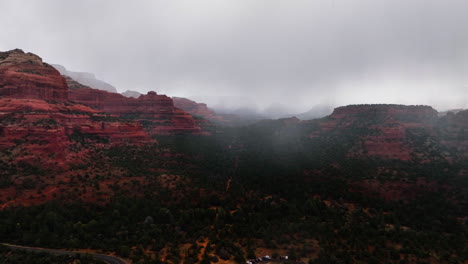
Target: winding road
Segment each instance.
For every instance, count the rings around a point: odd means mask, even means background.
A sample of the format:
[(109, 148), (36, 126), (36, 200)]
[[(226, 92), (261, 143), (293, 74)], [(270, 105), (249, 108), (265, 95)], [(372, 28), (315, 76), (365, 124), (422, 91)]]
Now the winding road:
[(15, 249), (36, 252), (44, 252), (56, 255), (66, 255), (85, 254), (90, 255), (96, 259), (104, 262), (110, 264), (129, 264), (128, 262), (120, 258), (114, 256), (92, 253), (87, 253), (75, 251), (59, 250), (55, 249), (51, 249), (32, 247), (23, 246), (7, 244), (5, 243), (0, 243), (1, 244), (8, 247), (12, 249)]

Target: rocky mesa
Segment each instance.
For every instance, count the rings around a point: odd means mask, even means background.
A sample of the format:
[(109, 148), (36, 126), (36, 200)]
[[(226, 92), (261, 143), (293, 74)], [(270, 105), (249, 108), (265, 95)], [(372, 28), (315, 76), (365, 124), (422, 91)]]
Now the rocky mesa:
[(0, 96), (4, 97), (23, 98), (31, 98), (47, 100), (66, 101), (68, 97), (68, 88), (65, 80), (56, 69), (46, 63), (44, 63), (40, 57), (31, 53), (26, 53), (19, 49), (15, 49), (7, 52), (0, 52)]
[(101, 111), (81, 104), (68, 102), (68, 86), (65, 80), (56, 69), (45, 63), (36, 55), (29, 53), (25, 53), (20, 49), (0, 53), (0, 132), (2, 136), (0, 146), (7, 147), (14, 147), (18, 140), (34, 142), (41, 142), (40, 146), (51, 151), (61, 151), (63, 146), (71, 142), (69, 137), (78, 134), (84, 137), (91, 137), (100, 138), (108, 142), (115, 142), (126, 141), (136, 143), (151, 139), (139, 123), (115, 118), (106, 118), (110, 116)]
[(150, 92), (137, 98), (129, 98), (117, 93), (112, 93), (90, 88), (81, 88), (77, 89), (70, 89), (69, 98), (73, 101), (99, 109), (105, 112), (117, 115), (123, 118), (130, 119), (144, 123), (148, 130), (153, 134), (193, 133), (201, 133), (201, 129), (196, 123), (193, 117), (188, 113), (174, 106), (173, 100), (169, 97), (165, 95), (159, 95), (155, 92)]
[(411, 140), (412, 135), (416, 133), (423, 133), (425, 137), (436, 136), (437, 111), (429, 106), (384, 105), (353, 105), (335, 108), (331, 115), (321, 120), (319, 124), (319, 129), (309, 137), (315, 138), (325, 134), (335, 135), (345, 133), (347, 137), (354, 137), (353, 141), (353, 145), (348, 155), (353, 156), (373, 156), (388, 159), (409, 160), (415, 157), (416, 153)]
[(145, 95), (135, 93), (135, 97), (128, 97), (118, 93), (108, 91), (84, 84), (70, 76), (63, 75), (69, 88), (68, 96), (70, 100), (85, 105), (122, 118), (126, 120), (136, 121), (144, 124), (146, 130), (152, 134), (158, 135), (180, 133), (188, 133), (199, 134), (203, 131), (198, 125), (192, 115), (181, 109), (174, 106), (173, 100), (169, 97), (165, 95), (159, 95), (155, 92), (149, 92)]

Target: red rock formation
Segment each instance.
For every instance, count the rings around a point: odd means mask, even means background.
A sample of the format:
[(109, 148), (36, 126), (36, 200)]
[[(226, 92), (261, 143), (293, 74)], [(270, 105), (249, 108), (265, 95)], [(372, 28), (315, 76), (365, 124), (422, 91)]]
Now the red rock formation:
[(31, 53), (25, 53), (21, 50), (17, 49), (6, 52), (0, 52), (0, 96), (6, 97), (23, 98), (32, 98), (48, 100), (66, 101), (68, 96), (68, 88), (65, 80), (55, 68), (43, 62), (41, 58)]
[(106, 115), (99, 111), (80, 104), (60, 103), (50, 103), (43, 100), (31, 99), (0, 98), (0, 132), (2, 136), (0, 139), (0, 147), (10, 147), (15, 145), (15, 140), (41, 141), (49, 143), (52, 151), (62, 151), (63, 146), (71, 144), (70, 138), (75, 132), (85, 137), (89, 136), (104, 139), (110, 143), (114, 143), (129, 142), (138, 144), (150, 141), (150, 137), (143, 129), (140, 123), (132, 122), (122, 122)]
[(18, 142), (30, 142), (27, 147), (31, 149), (32, 156), (38, 157), (41, 152), (67, 155), (68, 146), (75, 144), (73, 137), (78, 135), (85, 141), (92, 139), (113, 143), (129, 142), (136, 143), (151, 141), (149, 136), (143, 129), (142, 125), (133, 121), (120, 121), (115, 118), (105, 116), (101, 111), (82, 105), (68, 102), (68, 87), (66, 81), (57, 70), (42, 61), (40, 57), (30, 53), (25, 53), (19, 49), (6, 52), (0, 52), (0, 135), (0, 148), (16, 147)]
[(351, 156), (374, 156), (389, 159), (409, 160), (412, 158), (413, 150), (407, 139), (409, 129), (420, 128), (424, 129), (432, 133), (437, 117), (437, 111), (428, 106), (381, 105), (355, 105), (336, 108), (330, 116), (320, 123), (320, 128), (316, 133), (311, 135), (312, 139), (326, 132), (340, 131), (346, 133), (352, 133), (354, 129), (367, 129), (373, 133), (360, 134), (357, 141), (349, 154)]
[(70, 77), (64, 76), (69, 87), (69, 99), (76, 102), (99, 109), (105, 112), (144, 122), (147, 126), (148, 130), (153, 134), (193, 133), (201, 133), (201, 129), (190, 114), (174, 106), (173, 100), (165, 95), (159, 95), (155, 92), (149, 92), (145, 95), (141, 95), (137, 98), (132, 98), (119, 94), (91, 88), (77, 82)]
[[(125, 147), (140, 148), (149, 144), (156, 143), (143, 128), (140, 123), (133, 121), (124, 121), (84, 105), (67, 102), (53, 102), (35, 99), (0, 98), (0, 162), (1, 166), (0, 175), (6, 179), (11, 180), (12, 186), (0, 189), (0, 200), (5, 201), (6, 196), (13, 199), (2, 206), (17, 204), (35, 204), (56, 198), (52, 194), (44, 196), (36, 189), (25, 192), (21, 187), (21, 183), (27, 176), (48, 189), (56, 190), (60, 185), (65, 193), (71, 190), (67, 182), (71, 181), (71, 172), (76, 172), (78, 168), (83, 171), (87, 171), (92, 176), (96, 168), (91, 167), (89, 160), (94, 154), (113, 147)], [(113, 168), (108, 160), (104, 158), (96, 162), (98, 167)], [(94, 191), (91, 195), (97, 195)], [(42, 188), (38, 184), (37, 188)]]
[(417, 105), (419, 106), (409, 105), (379, 104), (369, 105), (352, 105), (335, 108), (330, 117), (333, 119), (345, 119), (348, 121), (352, 121), (358, 118), (369, 117), (381, 119), (394, 119), (409, 123), (413, 121), (417, 123), (424, 122), (433, 122), (437, 117), (437, 111), (429, 106)]
[(99, 111), (80, 104), (60, 103), (52, 103), (37, 99), (26, 99), (0, 98), (0, 153), (15, 153), (14, 155), (0, 156), (0, 160), (9, 164), (24, 164), (18, 167), (33, 166), (58, 172), (66, 170), (72, 164), (78, 164), (86, 160), (86, 154), (90, 149), (126, 144), (139, 145), (154, 142), (140, 124), (136, 122), (121, 121), (105, 115)]
[(129, 98), (117, 93), (111, 93), (104, 91), (88, 88), (81, 88), (79, 89), (71, 89), (69, 95), (70, 100), (94, 107), (108, 113), (119, 115), (123, 117), (131, 117), (136, 120), (143, 121), (149, 125), (151, 133), (156, 134), (189, 133), (197, 133), (201, 132), (200, 127), (196, 125), (195, 121), (189, 113), (175, 107), (172, 99), (164, 95), (159, 95), (155, 92), (149, 92), (145, 95), (142, 95), (138, 98)]

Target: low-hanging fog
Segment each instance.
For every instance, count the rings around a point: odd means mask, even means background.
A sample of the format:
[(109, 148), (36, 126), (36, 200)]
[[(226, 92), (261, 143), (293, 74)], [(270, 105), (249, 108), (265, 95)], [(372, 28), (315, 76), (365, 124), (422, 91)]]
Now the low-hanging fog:
[(14, 0), (0, 2), (0, 50), (21, 49), (38, 54), (46, 61), (63, 65), (71, 70), (92, 72), (99, 78), (115, 86), (119, 91), (134, 90), (144, 93), (151, 90), (172, 96), (188, 97), (221, 109), (249, 109), (276, 113), (302, 113), (314, 107), (364, 103), (429, 104), (441, 110), (468, 107), (468, 1), (460, 0), (313, 0), (309, 1), (241, 0), (227, 0), (115, 1)]

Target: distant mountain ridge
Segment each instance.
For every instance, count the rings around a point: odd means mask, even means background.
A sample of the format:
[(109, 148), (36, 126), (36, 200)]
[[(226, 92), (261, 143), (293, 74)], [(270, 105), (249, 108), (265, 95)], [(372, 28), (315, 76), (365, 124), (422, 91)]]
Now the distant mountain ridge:
[(55, 68), (63, 75), (68, 76), (74, 80), (82, 84), (90, 87), (93, 88), (110, 92), (115, 93), (117, 93), (117, 89), (115, 87), (108, 83), (101, 80), (97, 79), (93, 73), (83, 72), (76, 72), (68, 70), (63, 66), (58, 64), (50, 64)]
[(331, 114), (333, 110), (333, 107), (329, 105), (317, 105), (315, 106), (306, 112), (295, 115), (298, 118), (302, 120), (310, 120), (312, 119), (324, 117)]
[(122, 93), (121, 94), (127, 97), (130, 97), (137, 98), (142, 95), (142, 94), (136, 91), (126, 90), (128, 91), (126, 91)]

